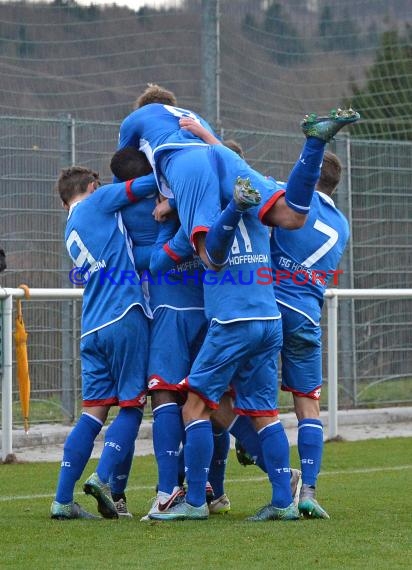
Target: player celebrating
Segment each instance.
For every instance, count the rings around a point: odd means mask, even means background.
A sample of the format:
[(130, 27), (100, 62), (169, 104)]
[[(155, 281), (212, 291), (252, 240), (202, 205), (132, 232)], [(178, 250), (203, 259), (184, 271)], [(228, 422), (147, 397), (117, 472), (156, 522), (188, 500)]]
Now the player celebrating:
[[(277, 418), (277, 397), (276, 393), (277, 359), (281, 345), (279, 314), (274, 296), (268, 296), (255, 277), (263, 273), (268, 245), (267, 232), (250, 210), (243, 216), (243, 225), (237, 228), (236, 243), (230, 254), (228, 269), (217, 273), (217, 281), (206, 283), (205, 291), (206, 311), (211, 323), (205, 342), (184, 385), (189, 391), (188, 399), (183, 409), (187, 439), (185, 453), (188, 487), (186, 502), (177, 505), (165, 512), (149, 516), (156, 520), (205, 519), (208, 515), (203, 492), (211, 457), (211, 426), (209, 418), (230, 382), (236, 391), (235, 412), (250, 417), (257, 431), (268, 476), (272, 484), (272, 501), (248, 520), (254, 521), (275, 520), (296, 520), (300, 514), (291, 500), (288, 444), (283, 428)], [(304, 216), (308, 212), (325, 145), (343, 126), (358, 119), (358, 114), (349, 109), (320, 118), (309, 116), (302, 125), (307, 138), (301, 157), (290, 174), (285, 196), (283, 191), (277, 192), (265, 201), (259, 213), (259, 218), (281, 227), (294, 227), (295, 216), (288, 214), (292, 210)], [(240, 159), (234, 159), (230, 150), (216, 145), (216, 162), (225, 165), (222, 169), (222, 186), (228, 188), (227, 180), (233, 180), (235, 173), (243, 177), (247, 165)], [(269, 181), (249, 169), (252, 185), (260, 191), (268, 190)], [(237, 270), (251, 274), (247, 298), (243, 293)], [(252, 255), (247, 255), (239, 250), (241, 242)], [(224, 189), (222, 195), (227, 196)]]
[[(201, 266), (199, 258), (193, 255), (193, 249), (185, 239), (182, 256), (186, 259), (170, 273), (157, 272), (150, 274), (149, 269), (150, 255), (155, 248), (157, 239), (162, 244), (175, 234), (178, 224), (176, 217), (161, 224), (155, 221), (152, 215), (157, 195), (156, 182), (152, 174), (156, 195), (127, 206), (122, 212), (124, 222), (134, 245), (133, 250), (136, 264), (141, 271), (141, 279), (148, 287), (153, 318), (151, 329), (148, 370), (148, 388), (151, 394), (153, 417), (153, 445), (158, 468), (157, 496), (149, 512), (155, 512), (179, 499), (183, 493), (178, 484), (179, 449), (184, 436), (180, 410), (181, 396), (177, 391), (177, 384), (187, 375), (204, 338), (207, 328), (207, 322), (204, 313), (203, 284), (200, 276)], [(123, 180), (139, 177), (147, 171), (143, 168), (142, 159), (148, 164), (145, 155), (134, 147), (125, 147), (115, 153), (111, 161), (111, 168), (117, 179)], [(118, 492), (126, 481), (130, 465), (125, 464), (116, 478), (121, 480), (116, 485)], [(165, 358), (164, 351), (166, 345), (171, 358)]]
[[(119, 140), (119, 149), (132, 145), (144, 152), (152, 165), (160, 192), (169, 197), (174, 196), (179, 217), (184, 233), (189, 237), (194, 248), (206, 266), (213, 269), (219, 269), (221, 262), (219, 250), (216, 246), (217, 237), (211, 245), (207, 241), (215, 235), (211, 227), (221, 213), (219, 173), (216, 169), (207, 144), (191, 133), (180, 128), (179, 119), (183, 116), (190, 117), (212, 134), (212, 129), (202, 118), (191, 111), (176, 107), (176, 99), (173, 93), (156, 85), (150, 85), (137, 101), (137, 109), (124, 119), (120, 127)], [(253, 187), (240, 180), (237, 183), (240, 199), (246, 207), (251, 207), (259, 203), (260, 197)], [(231, 197), (235, 184), (235, 180), (230, 191)], [(240, 215), (236, 215), (237, 221), (241, 220)]]
[[(56, 495), (51, 507), (51, 519), (98, 518), (83, 510), (73, 499), (75, 483), (80, 477), (90, 456), (95, 439), (104, 424), (111, 406), (119, 404), (120, 410), (106, 432), (105, 443), (96, 471), (85, 482), (83, 491), (96, 497), (99, 512), (106, 518), (117, 518), (118, 514), (110, 492), (109, 481), (115, 467), (123, 461), (134, 444), (142, 417), (142, 412), (146, 399), (146, 375), (148, 344), (148, 319), (151, 315), (138, 282), (128, 237), (119, 210), (137, 197), (145, 184), (145, 179), (133, 183), (109, 185), (99, 189), (98, 174), (86, 168), (72, 167), (62, 171), (57, 183), (57, 189), (64, 206), (69, 213), (65, 233), (66, 247), (75, 265), (75, 271), (85, 284), (83, 300), (81, 342), (83, 412), (65, 443)], [(113, 273), (121, 269), (128, 278), (123, 280)]]
[(275, 287), (275, 293), (282, 316), (283, 331), (282, 362), (282, 390), (292, 391), (298, 424), (298, 445), (302, 474), (302, 485), (298, 506), (300, 513), (309, 518), (330, 518), (326, 512), (315, 499), (315, 489), (323, 452), (323, 426), (319, 417), (320, 409), (319, 403), (322, 381), (322, 351), (320, 322), (325, 290), (336, 270), (349, 237), (349, 227), (346, 218), (335, 206), (332, 197), (340, 180), (341, 164), (334, 154), (325, 152), (321, 173), (312, 201), (308, 219), (304, 227), (293, 232), (286, 232), (281, 228), (275, 228), (271, 237), (272, 269), (294, 277), (289, 279), (279, 279)]

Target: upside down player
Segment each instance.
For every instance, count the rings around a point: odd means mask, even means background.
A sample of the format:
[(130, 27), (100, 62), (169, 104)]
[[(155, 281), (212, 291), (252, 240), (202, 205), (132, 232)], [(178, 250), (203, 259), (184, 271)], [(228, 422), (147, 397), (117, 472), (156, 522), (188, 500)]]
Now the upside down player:
[[(213, 132), (207, 122), (198, 115), (189, 110), (176, 107), (176, 99), (173, 93), (157, 85), (150, 85), (136, 101), (137, 109), (124, 119), (120, 127), (119, 138), (119, 149), (129, 146), (134, 146), (144, 152), (152, 166), (161, 193), (168, 197), (174, 196), (179, 217), (184, 232), (189, 238), (195, 250), (206, 266), (212, 269), (220, 269), (220, 257), (214, 258), (210, 251), (217, 253), (216, 242), (209, 247), (208, 241), (214, 233), (211, 227), (221, 213), (219, 176), (209, 151), (210, 147), (199, 138), (180, 128), (179, 119), (183, 116), (190, 116), (212, 134)], [(238, 190), (246, 207), (251, 207), (259, 202), (259, 197), (249, 185), (242, 187), (242, 181), (238, 182)], [(235, 184), (235, 180), (230, 191), (231, 196)]]
[[(210, 416), (230, 382), (236, 391), (235, 412), (250, 417), (258, 433), (265, 464), (272, 487), (272, 500), (248, 521), (279, 520), (295, 520), (299, 518), (299, 512), (292, 501), (289, 479), (289, 447), (283, 428), (277, 418), (277, 359), (282, 343), (280, 317), (273, 294), (268, 296), (268, 289), (260, 287), (255, 277), (250, 283), (246, 300), (239, 282), (239, 269), (258, 276), (268, 258), (266, 253), (269, 247), (267, 232), (251, 209), (243, 217), (243, 226), (236, 230), (236, 244), (229, 258), (229, 279), (220, 281), (205, 288), (206, 311), (211, 323), (205, 342), (187, 379), (182, 383), (189, 392), (188, 399), (183, 409), (187, 440), (185, 453), (188, 487), (186, 502), (173, 507), (166, 512), (149, 516), (156, 520), (201, 519), (208, 517), (207, 507), (204, 503), (204, 488), (211, 456), (211, 431)], [(300, 159), (290, 175), (285, 195), (281, 190), (264, 201), (259, 217), (273, 225), (293, 227), (294, 215), (288, 216), (288, 209), (305, 217), (319, 172), (326, 140), (320, 135), (326, 129), (330, 138), (344, 126), (360, 118), (356, 113), (349, 111), (344, 114), (310, 121), (310, 132)], [(221, 176), (233, 179), (234, 174), (245, 177), (245, 165), (233, 158), (232, 152), (221, 146), (215, 148), (217, 165), (222, 165)], [(269, 182), (250, 169), (248, 173), (255, 188), (265, 193)], [(239, 245), (243, 243), (252, 255), (241, 254)]]
[[(275, 227), (271, 236), (272, 273), (283, 275), (284, 279), (276, 279), (275, 293), (282, 316), (283, 342), (281, 354), (282, 366), (282, 389), (293, 393), (295, 409), (298, 420), (298, 447), (302, 472), (302, 485), (298, 503), (299, 513), (308, 518), (330, 518), (316, 500), (315, 491), (323, 453), (323, 427), (319, 417), (320, 413), (319, 402), (322, 381), (321, 334), (320, 321), (325, 289), (342, 256), (349, 234), (348, 224), (344, 216), (335, 206), (332, 197), (339, 183), (342, 167), (336, 155), (327, 151), (324, 155), (322, 166), (307, 221), (303, 228), (291, 232)], [(227, 405), (219, 413), (223, 425), (230, 426), (231, 433), (240, 437), (248, 448), (247, 453), (240, 442), (236, 440), (236, 448), (239, 461), (245, 465), (253, 462), (266, 471), (259, 441), (244, 422), (239, 420)], [(194, 129), (212, 142), (211, 138), (189, 119), (181, 119), (183, 128)], [(331, 136), (327, 129), (318, 127), (317, 136), (328, 142)], [(242, 155), (241, 148), (236, 144), (235, 151)]]

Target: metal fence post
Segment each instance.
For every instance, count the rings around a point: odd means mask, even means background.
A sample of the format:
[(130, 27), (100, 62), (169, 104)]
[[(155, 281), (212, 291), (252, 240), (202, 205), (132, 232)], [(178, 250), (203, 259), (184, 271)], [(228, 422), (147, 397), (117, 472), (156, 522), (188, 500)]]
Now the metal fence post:
[(202, 107), (204, 116), (215, 128), (219, 132), (221, 127), (220, 110), (220, 40), (219, 36), (220, 32), (219, 0), (202, 0), (202, 34), (201, 38), (202, 46), (202, 71), (203, 79), (202, 92), (203, 96)]
[[(79, 340), (77, 336), (78, 307), (76, 299), (71, 300), (71, 327), (72, 341), (71, 360), (72, 364), (71, 371), (72, 378), (71, 379), (72, 387), (73, 409), (73, 420), (78, 414), (77, 379), (79, 372)], [(72, 116), (71, 121), (71, 129), (70, 133), (71, 137), (71, 164), (75, 165), (77, 161), (76, 121)], [(72, 288), (75, 288), (74, 283)]]
[(3, 347), (2, 371), (3, 369), (2, 378), (2, 456), (3, 462), (13, 452), (12, 439), (12, 357), (13, 335), (13, 323), (12, 319), (13, 297), (10, 295), (1, 300), (2, 308)]
[[(356, 379), (357, 371), (356, 366), (355, 317), (355, 303), (353, 299), (342, 299), (339, 304), (340, 355), (341, 379), (341, 400), (344, 405), (356, 405)], [(352, 213), (351, 161), (351, 145), (349, 136), (345, 133), (341, 139), (335, 142), (337, 155), (343, 164), (344, 168), (338, 190), (333, 197), (338, 208), (344, 213), (348, 220), (350, 231), (349, 241), (339, 267), (343, 272), (339, 279), (339, 288), (352, 289), (354, 285), (353, 258)]]
[[(73, 350), (73, 309), (70, 303), (64, 303), (61, 308), (62, 350), (62, 397), (61, 402), (63, 413), (68, 421), (72, 422), (75, 416), (75, 412)], [(73, 165), (75, 160), (74, 139), (74, 121), (70, 115), (62, 117), (60, 140), (61, 162), (61, 167), (68, 167)], [(61, 287), (68, 287), (68, 276), (72, 266), (71, 262), (64, 245), (64, 233), (67, 215), (62, 210), (61, 237), (62, 241), (61, 264)]]
[[(338, 337), (337, 333), (338, 327), (338, 297), (334, 295), (327, 299), (328, 329), (328, 429), (329, 439), (335, 438), (338, 434)], [(333, 289), (329, 291), (333, 294)]]

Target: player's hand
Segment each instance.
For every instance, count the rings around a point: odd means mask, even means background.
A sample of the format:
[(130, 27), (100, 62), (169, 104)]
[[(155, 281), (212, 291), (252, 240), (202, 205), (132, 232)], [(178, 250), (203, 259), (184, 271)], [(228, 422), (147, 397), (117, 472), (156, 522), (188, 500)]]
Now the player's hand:
[(167, 199), (160, 202), (158, 202), (155, 208), (152, 213), (156, 221), (161, 222), (162, 222), (166, 221), (171, 214), (174, 213), (174, 209), (170, 207), (168, 199)]
[(181, 129), (187, 130), (193, 133), (194, 134), (196, 134), (196, 126), (199, 126), (199, 122), (189, 117), (184, 116), (179, 119), (179, 124)]
[(189, 132), (195, 136), (199, 138), (208, 144), (213, 145), (220, 144), (220, 141), (211, 133), (199, 122), (192, 118), (183, 116), (179, 121), (180, 128)]
[(206, 131), (207, 134), (207, 131), (199, 122), (192, 118), (188, 117), (181, 117), (179, 121), (180, 128), (189, 132), (198, 137), (203, 139)]

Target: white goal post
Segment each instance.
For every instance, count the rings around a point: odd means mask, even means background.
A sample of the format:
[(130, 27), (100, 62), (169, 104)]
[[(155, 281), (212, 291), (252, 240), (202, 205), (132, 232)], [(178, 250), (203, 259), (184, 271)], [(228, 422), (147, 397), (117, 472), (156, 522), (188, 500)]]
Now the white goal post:
[[(338, 305), (339, 299), (365, 299), (412, 298), (412, 289), (328, 289), (325, 294), (328, 318), (328, 351), (327, 366), (328, 388), (328, 436), (330, 440), (338, 435)], [(2, 307), (3, 349), (2, 374), (2, 456), (3, 460), (13, 452), (12, 431), (12, 388), (13, 380), (12, 376), (13, 350), (13, 299), (22, 298), (26, 295), (22, 288), (1, 288), (0, 293), (0, 300)], [(67, 299), (82, 299), (83, 289), (30, 289), (30, 299), (58, 300)]]
[(326, 289), (325, 296), (327, 309), (328, 321), (327, 329), (328, 333), (327, 378), (328, 376), (328, 436), (330, 440), (338, 436), (338, 431), (338, 303), (339, 299), (351, 299), (356, 300), (365, 299), (412, 298), (412, 289)]
[[(2, 373), (2, 459), (5, 460), (7, 456), (13, 453), (12, 430), (12, 396), (13, 376), (12, 372), (13, 360), (13, 299), (25, 298), (25, 291), (21, 288), (0, 288), (0, 301), (2, 305), (3, 350)], [(48, 300), (71, 299), (81, 299), (83, 295), (83, 289), (38, 289), (34, 288), (30, 290), (30, 299), (43, 299)]]

